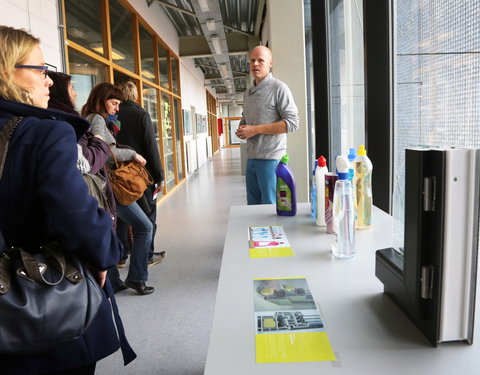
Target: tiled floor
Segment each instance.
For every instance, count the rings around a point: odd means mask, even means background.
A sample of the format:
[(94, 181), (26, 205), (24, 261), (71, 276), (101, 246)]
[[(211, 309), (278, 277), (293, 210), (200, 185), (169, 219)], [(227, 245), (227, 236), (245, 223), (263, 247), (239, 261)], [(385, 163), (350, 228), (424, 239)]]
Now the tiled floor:
[[(204, 369), (224, 241), (230, 205), (246, 205), (244, 178), (240, 170), (240, 153), (237, 149), (223, 149), (186, 180), (174, 193), (167, 197), (158, 205), (157, 220), (156, 251), (167, 250), (168, 256), (165, 262), (149, 268), (149, 284), (157, 288), (151, 296), (139, 296), (131, 289), (116, 295), (129, 341), (139, 357), (125, 368), (119, 352), (100, 362), (97, 368), (97, 375), (126, 374), (202, 375)], [(122, 276), (126, 275), (126, 269), (122, 269)]]

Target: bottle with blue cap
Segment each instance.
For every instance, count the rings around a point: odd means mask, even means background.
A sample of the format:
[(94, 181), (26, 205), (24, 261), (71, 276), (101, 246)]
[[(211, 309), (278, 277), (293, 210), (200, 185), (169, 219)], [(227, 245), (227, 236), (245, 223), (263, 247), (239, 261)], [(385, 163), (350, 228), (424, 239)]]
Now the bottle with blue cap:
[(333, 207), (333, 218), (335, 235), (332, 244), (332, 252), (336, 258), (349, 258), (355, 256), (355, 213), (353, 201), (353, 193), (352, 184), (349, 178), (349, 172), (350, 164), (346, 156), (338, 156), (336, 160), (336, 166), (338, 173), (338, 179), (335, 184)]

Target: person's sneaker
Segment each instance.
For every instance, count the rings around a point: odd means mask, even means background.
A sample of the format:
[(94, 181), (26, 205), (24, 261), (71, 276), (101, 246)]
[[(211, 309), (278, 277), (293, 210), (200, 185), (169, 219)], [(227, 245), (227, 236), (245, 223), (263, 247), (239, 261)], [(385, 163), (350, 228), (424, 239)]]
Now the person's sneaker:
[(152, 266), (160, 263), (164, 261), (167, 255), (167, 252), (165, 251), (160, 251), (162, 252), (154, 253), (154, 254), (152, 258), (148, 261), (148, 266)]
[(127, 258), (123, 258), (119, 260), (117, 264), (118, 269), (119, 268), (123, 268), (126, 267)]

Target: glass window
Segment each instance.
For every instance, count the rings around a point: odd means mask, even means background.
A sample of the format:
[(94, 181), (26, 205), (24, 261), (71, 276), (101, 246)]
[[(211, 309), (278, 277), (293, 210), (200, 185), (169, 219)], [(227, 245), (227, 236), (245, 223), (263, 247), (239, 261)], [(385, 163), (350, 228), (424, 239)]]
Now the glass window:
[(171, 96), (165, 93), (162, 93), (161, 110), (162, 129), (163, 139), (164, 156), (165, 170), (165, 183), (167, 190), (168, 190), (175, 186), (175, 171), (173, 153), (173, 131), (171, 115)]
[(123, 73), (116, 70), (114, 70), (114, 84), (116, 85), (126, 81), (130, 81), (134, 82), (138, 87), (138, 81), (133, 78)]
[(154, 43), (152, 35), (141, 25), (139, 25), (140, 46), (141, 60), (141, 73), (142, 77), (151, 81), (155, 83), (156, 79), (154, 64)]
[(105, 56), (104, 49), (102, 28), (101, 9), (100, 2), (95, 0), (76, 1), (72, 0), (64, 0), (67, 29), (67, 38), (72, 41), (104, 57)]
[(90, 58), (71, 49), (68, 50), (69, 64), (69, 72), (72, 77), (72, 83), (74, 88), (78, 95), (76, 98), (76, 106), (79, 111), (84, 104), (85, 104), (93, 87), (99, 83), (107, 81), (106, 80), (107, 67), (104, 65)]
[(169, 78), (168, 69), (168, 51), (160, 44), (158, 44), (158, 54), (160, 73), (160, 85), (164, 88), (170, 90)]
[(176, 151), (176, 159), (177, 165), (178, 181), (182, 180), (184, 177), (183, 169), (183, 165), (182, 150), (183, 150), (182, 143), (183, 138), (181, 128), (182, 130), (180, 119), (180, 102), (178, 98), (174, 98), (174, 123), (175, 129)]
[(239, 145), (240, 143), (244, 143), (246, 142), (241, 140), (236, 136), (236, 132), (240, 123), (240, 119), (229, 119), (228, 121), (227, 119), (228, 125), (228, 133), (230, 137), (229, 142), (230, 140), (229, 145)]
[(178, 64), (178, 60), (172, 56), (171, 59), (172, 79), (172, 89), (174, 93), (179, 94), (179, 83)]
[(134, 57), (133, 52), (132, 21), (132, 15), (120, 4), (118, 0), (109, 0), (110, 10), (110, 28), (112, 44), (112, 60), (117, 64), (133, 72), (135, 71)]
[(330, 148), (332, 161), (337, 155), (348, 153), (348, 148), (353, 147), (358, 148), (359, 144), (364, 144), (364, 115), (365, 111), (364, 102), (363, 33), (363, 0), (348, 1), (344, 0), (328, 0), (329, 58), (329, 101), (331, 120), (330, 127), (331, 131)]
[[(480, 147), (480, 139), (478, 128), (480, 121), (479, 102), (480, 104), (480, 57), (478, 53), (480, 29), (480, 3), (455, 0), (420, 3), (414, 0), (397, 0), (395, 5), (396, 15), (394, 32), (396, 41), (394, 56), (395, 105), (394, 114), (394, 183), (393, 214), (402, 223), (404, 218), (405, 148), (419, 145), (447, 147)], [(396, 238), (397, 248), (403, 248), (403, 229)]]
[[(157, 97), (157, 90), (148, 86), (144, 85), (143, 92), (143, 107), (150, 115), (153, 127), (157, 145), (159, 145), (160, 135), (158, 126)], [(161, 150), (159, 149), (159, 150), (161, 154)]]

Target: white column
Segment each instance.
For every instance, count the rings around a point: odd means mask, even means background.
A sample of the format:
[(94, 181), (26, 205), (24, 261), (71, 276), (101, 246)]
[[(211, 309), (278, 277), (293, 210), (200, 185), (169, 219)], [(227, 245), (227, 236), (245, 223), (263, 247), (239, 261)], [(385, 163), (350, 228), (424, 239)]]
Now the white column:
[(300, 116), (300, 126), (297, 132), (288, 134), (287, 149), (290, 156), (289, 166), (294, 174), (297, 187), (297, 202), (309, 202), (308, 146), (306, 87), (305, 51), (304, 28), (304, 17), (303, 0), (267, 0), (267, 18), (266, 23), (268, 36), (262, 41), (272, 49), (273, 57), (273, 67), (272, 72), (274, 77), (286, 83), (292, 92)]

